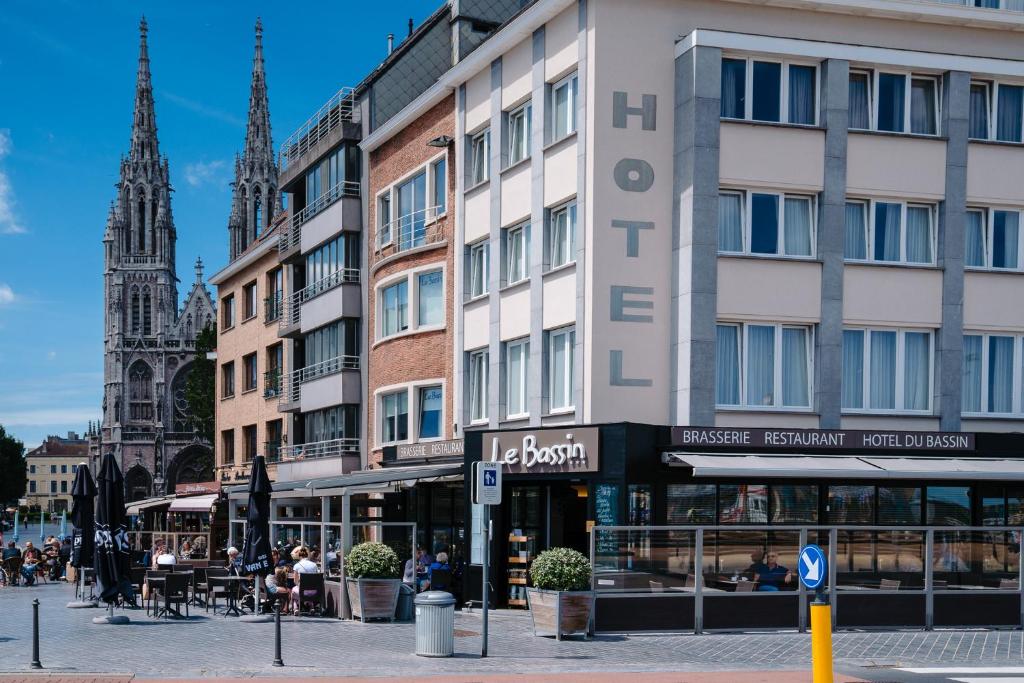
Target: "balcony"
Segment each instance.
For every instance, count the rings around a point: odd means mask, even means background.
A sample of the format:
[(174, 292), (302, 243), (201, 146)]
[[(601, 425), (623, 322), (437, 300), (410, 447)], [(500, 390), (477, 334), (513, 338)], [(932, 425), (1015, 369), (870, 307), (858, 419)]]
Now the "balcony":
[[(302, 389), (303, 385), (340, 373), (344, 370), (359, 370), (360, 358), (354, 355), (342, 355), (295, 370), (282, 376), (282, 381), (279, 399), (279, 410), (283, 412), (316, 409), (302, 405), (303, 398)], [(326, 392), (320, 391), (309, 400), (327, 405), (345, 402), (345, 394), (353, 392), (351, 386), (346, 392), (344, 380), (336, 387), (328, 387)], [(326, 397), (319, 395), (326, 393)]]
[(282, 374), (279, 368), (264, 372), (264, 399), (278, 398), (281, 393), (281, 388)]
[(341, 438), (324, 441), (280, 447), (280, 461), (334, 457), (350, 454), (359, 454), (360, 442), (359, 438)]
[(414, 212), (392, 221), (378, 231), (378, 243), (374, 250), (373, 265), (376, 269), (385, 261), (410, 251), (441, 245), (445, 242), (444, 223), (438, 220), (444, 213), (444, 207), (434, 206)]
[[(344, 198), (353, 198), (358, 199), (360, 195), (360, 184), (355, 181), (341, 181), (323, 193), (315, 200), (293, 215), (290, 220), (280, 228), (280, 236), (278, 244), (279, 258), (283, 261), (292, 258), (302, 251), (302, 226)], [(338, 224), (331, 226), (330, 232), (336, 232), (340, 229), (342, 216), (339, 216)], [(316, 244), (323, 240), (315, 239)], [(359, 202), (353, 202), (357, 207)]]
[[(355, 268), (342, 268), (315, 282), (297, 291), (285, 299), (283, 303), (283, 313), (279, 323), (279, 336), (286, 337), (294, 337), (303, 331), (302, 318), (302, 305), (319, 296), (344, 284), (358, 284), (360, 280), (360, 271)], [(330, 318), (334, 320), (338, 315), (353, 316), (359, 316), (359, 311), (348, 311), (344, 305), (339, 302), (330, 302), (337, 305), (332, 308)]]
[(273, 296), (264, 298), (264, 323), (268, 324), (281, 318), (283, 306), (283, 292), (276, 292)]
[(281, 146), (279, 155), (280, 185), (286, 187), (313, 161), (326, 152), (344, 138), (358, 140), (361, 135), (361, 117), (354, 91), (347, 87), (339, 90), (311, 117), (289, 136)]
[(324, 441), (281, 447), (277, 468), (277, 481), (293, 481), (346, 474), (360, 468), (360, 440), (356, 438), (339, 438)]

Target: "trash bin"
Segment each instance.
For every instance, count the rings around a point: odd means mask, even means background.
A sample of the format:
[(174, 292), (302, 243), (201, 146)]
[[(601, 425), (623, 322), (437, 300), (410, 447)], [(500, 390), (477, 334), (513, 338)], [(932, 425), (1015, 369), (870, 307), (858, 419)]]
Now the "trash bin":
[(416, 637), (415, 654), (419, 656), (434, 657), (448, 657), (454, 654), (454, 608), (456, 600), (452, 594), (441, 591), (428, 591), (415, 596), (415, 629)]
[(399, 621), (413, 621), (413, 603), (415, 596), (415, 589), (411, 586), (403, 583), (400, 587), (399, 597), (396, 610), (396, 619)]

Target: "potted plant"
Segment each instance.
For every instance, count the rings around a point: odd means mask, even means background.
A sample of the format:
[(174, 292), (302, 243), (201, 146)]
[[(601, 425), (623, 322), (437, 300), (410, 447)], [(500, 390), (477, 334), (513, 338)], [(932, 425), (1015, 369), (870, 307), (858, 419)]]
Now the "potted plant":
[(369, 542), (354, 546), (345, 560), (345, 570), (349, 600), (353, 617), (358, 616), (363, 623), (368, 619), (394, 619), (399, 595), (401, 570), (399, 558), (391, 548), (381, 543)]
[(533, 619), (535, 636), (555, 636), (558, 641), (564, 635), (588, 632), (595, 599), (591, 584), (591, 565), (586, 556), (576, 550), (565, 548), (552, 548), (541, 553), (532, 563), (530, 571), (533, 586), (527, 589), (528, 604)]

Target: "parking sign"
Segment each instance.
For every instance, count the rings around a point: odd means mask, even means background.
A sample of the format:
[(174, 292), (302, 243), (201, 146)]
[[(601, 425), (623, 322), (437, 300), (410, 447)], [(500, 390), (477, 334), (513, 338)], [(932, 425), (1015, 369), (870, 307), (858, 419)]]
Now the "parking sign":
[(490, 462), (475, 462), (474, 467), (474, 503), (486, 505), (500, 505), (502, 496), (501, 475), (501, 464)]

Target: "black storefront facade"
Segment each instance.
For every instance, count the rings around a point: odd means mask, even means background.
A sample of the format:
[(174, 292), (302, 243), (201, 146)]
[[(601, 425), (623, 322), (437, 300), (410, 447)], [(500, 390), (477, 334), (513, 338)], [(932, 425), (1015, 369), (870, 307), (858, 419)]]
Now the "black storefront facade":
[[(539, 551), (555, 546), (573, 547), (592, 557), (597, 601), (595, 628), (599, 631), (687, 631), (805, 627), (810, 596), (796, 585), (796, 558), (802, 543), (817, 542), (831, 559), (830, 591), (837, 628), (974, 626), (1021, 627), (1020, 546), (1024, 512), (1024, 434), (672, 427), (620, 423), (465, 434), (465, 475), (477, 459), (503, 461), (503, 504), (493, 511), (492, 600), (500, 606), (523, 607), (529, 564)], [(480, 599), (480, 514), (463, 488), (470, 561), (465, 572), (465, 599)], [(795, 575), (775, 591), (755, 571), (771, 554)]]

